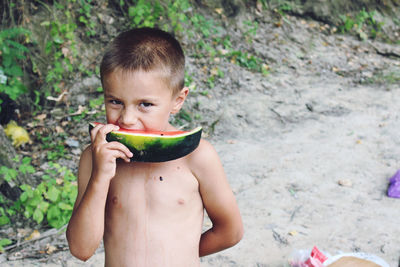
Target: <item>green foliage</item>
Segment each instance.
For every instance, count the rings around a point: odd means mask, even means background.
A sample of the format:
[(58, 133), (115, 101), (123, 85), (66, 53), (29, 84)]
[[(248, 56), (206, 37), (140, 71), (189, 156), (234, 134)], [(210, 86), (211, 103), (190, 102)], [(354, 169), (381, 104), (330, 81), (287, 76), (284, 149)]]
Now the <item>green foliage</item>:
[(179, 111), (179, 113), (174, 116), (173, 119), (173, 124), (181, 126), (184, 126), (193, 121), (193, 120), (192, 116), (190, 112), (183, 108)]
[(238, 64), (238, 65), (247, 69), (251, 71), (261, 72), (265, 75), (269, 74), (266, 70), (265, 65), (260, 58), (246, 52), (238, 51), (233, 51), (229, 53), (226, 56), (230, 58), (231, 62)]
[(22, 60), (26, 59), (26, 55), (29, 51), (27, 47), (24, 44), (30, 35), (28, 30), (21, 28), (12, 28), (8, 29), (0, 30), (0, 57), (1, 61), (0, 70), (0, 91), (8, 95), (12, 100), (16, 100), (21, 95), (27, 92), (27, 88), (23, 83), (21, 79), (24, 75), (22, 67)]
[(68, 78), (68, 74), (72, 73), (77, 67), (77, 66), (73, 64), (77, 55), (75, 35), (74, 32), (77, 27), (77, 25), (73, 22), (69, 11), (65, 11), (67, 19), (67, 23), (63, 23), (58, 20), (49, 21), (45, 21), (40, 24), (48, 30), (49, 30), (50, 36), (50, 40), (46, 42), (45, 52), (50, 60), (50, 67), (46, 76), (45, 81), (52, 86), (52, 90), (45, 92), (46, 96), (50, 94), (52, 91), (59, 92), (61, 91), (60, 84), (64, 79)]
[(279, 14), (283, 17), (289, 12), (293, 10), (292, 3), (289, 1), (278, 1), (278, 5), (276, 9)]
[(131, 18), (131, 22), (133, 27), (154, 27), (158, 21), (163, 11), (163, 9), (158, 1), (154, 1), (138, 0), (134, 5), (129, 7), (128, 12), (129, 17)]
[(374, 11), (368, 12), (364, 9), (354, 16), (348, 15), (345, 16), (343, 15), (340, 16), (341, 21), (342, 21), (338, 28), (340, 33), (350, 33), (357, 34), (361, 40), (365, 40), (369, 38), (375, 38), (381, 33), (382, 27), (384, 23), (382, 22), (378, 22), (374, 17), (376, 12)]
[(90, 37), (90, 36), (94, 36), (96, 34), (95, 27), (95, 23), (91, 18), (92, 4), (91, 6), (92, 0), (79, 0), (80, 7), (78, 11), (80, 15), (79, 18), (79, 22), (83, 23), (86, 28), (86, 35)]
[[(160, 27), (167, 31), (172, 31), (178, 36), (183, 34), (193, 42), (196, 53), (192, 57), (199, 58), (212, 58), (219, 57), (252, 71), (268, 74), (261, 59), (246, 52), (234, 50), (229, 37), (222, 34), (222, 27), (212, 19), (201, 14), (193, 11), (192, 4), (187, 0), (180, 0), (174, 1), (170, 0), (160, 1), (155, 0), (151, 1), (137, 0), (133, 5), (128, 8), (128, 16), (131, 22), (131, 26), (136, 27), (148, 26), (150, 27), (163, 25)], [(258, 30), (258, 21), (245, 21), (243, 26), (244, 30), (243, 34), (248, 42), (251, 43)], [(205, 81), (211, 89), (213, 88), (218, 80), (224, 76), (220, 69), (213, 67)], [(121, 7), (128, 4), (124, 1), (120, 1)], [(202, 90), (201, 94), (208, 94), (208, 90)], [(282, 6), (282, 10), (287, 10), (290, 8)], [(223, 46), (222, 51), (217, 49), (218, 46)], [(196, 86), (191, 81), (192, 87)], [(90, 104), (95, 106), (95, 103)]]
[(204, 15), (198, 14), (193, 14), (190, 18), (190, 22), (192, 25), (192, 31), (194, 31), (190, 34), (195, 35), (195, 33), (197, 33), (201, 35), (201, 37), (205, 38), (209, 38), (213, 34), (217, 35), (220, 29), (219, 28), (212, 19), (208, 19), (203, 16)]
[[(23, 214), (26, 218), (31, 219), (38, 224), (47, 223), (50, 227), (59, 228), (67, 223), (72, 213), (73, 206), (77, 195), (77, 191), (76, 178), (72, 172), (65, 167), (62, 167), (58, 164), (51, 161), (49, 163), (50, 168), (46, 170), (42, 177), (42, 182), (35, 187), (25, 184), (20, 186), (22, 192), (18, 201), (14, 203), (7, 202), (0, 194), (0, 226), (11, 223), (11, 217), (17, 214)], [(0, 174), (8, 182), (16, 178), (21, 173), (32, 173), (36, 172), (35, 168), (31, 165), (31, 158), (25, 156), (21, 161), (20, 165), (17, 170), (11, 169), (4, 166), (0, 167)], [(17, 157), (15, 160), (20, 161)]]
[(62, 158), (66, 158), (66, 151), (64, 142), (66, 137), (65, 133), (61, 133), (57, 135), (52, 134), (45, 136), (39, 133), (38, 132), (37, 137), (38, 142), (42, 143), (42, 149), (47, 152), (47, 158), (49, 161), (53, 161)]
[(387, 85), (394, 84), (399, 84), (400, 82), (400, 70), (396, 70), (388, 72), (386, 71), (380, 71), (382, 70), (374, 72), (372, 76), (365, 79), (366, 80), (361, 81), (361, 83), (366, 84), (383, 84)]
[(94, 98), (89, 101), (89, 107), (95, 109), (99, 109), (104, 103), (104, 95), (99, 96), (98, 98)]
[(41, 224), (44, 220), (52, 227), (59, 228), (67, 223), (72, 213), (73, 207), (77, 194), (76, 178), (75, 177), (70, 170), (55, 163), (51, 163), (51, 169), (47, 170), (43, 176), (43, 180), (37, 187), (33, 188), (29, 185), (22, 185), (21, 188), (23, 192), (15, 206), (15, 210), (22, 212), (26, 218), (32, 218), (36, 223)]
[(5, 181), (9, 182), (17, 177), (18, 173), (18, 171), (11, 168), (9, 168), (5, 166), (1, 166), (0, 169), (0, 175), (2, 175)]
[(0, 210), (0, 226), (6, 225), (6, 224), (10, 223), (9, 214), (5, 211), (7, 211), (5, 208), (5, 201), (2, 196), (1, 194), (0, 197), (0, 205), (1, 203)]
[[(37, 1), (36, 5), (43, 7), (48, 11), (50, 19), (46, 19), (40, 23), (42, 35), (40, 40), (34, 40), (32, 51), (35, 51), (35, 56), (31, 57), (33, 78), (42, 86), (32, 89), (33, 100), (36, 109), (40, 110), (44, 99), (48, 96), (60, 93), (64, 88), (65, 81), (69, 80), (76, 74), (90, 76), (95, 72), (83, 64), (81, 56), (78, 52), (77, 38), (79, 33), (83, 32), (89, 37), (96, 35), (96, 9), (102, 8), (104, 4), (91, 0), (61, 0), (52, 2), (42, 1)], [(149, 1), (139, 0), (120, 0), (119, 4), (129, 22), (129, 27), (156, 26), (168, 31), (173, 32), (178, 36), (186, 35), (197, 48), (197, 58), (221, 56), (216, 49), (219, 45), (225, 46), (226, 37), (223, 36), (220, 25), (211, 18), (203, 15), (194, 10), (192, 2), (188, 0), (153, 0)], [(3, 30), (0, 36), (0, 46), (3, 66), (0, 67), (0, 92), (5, 92), (13, 99), (17, 99), (19, 95), (26, 93), (27, 89), (22, 80), (23, 72), (21, 60), (26, 60), (27, 49), (22, 41), (30, 36), (27, 30), (17, 28)], [(244, 27), (244, 35), (247, 41), (251, 42), (257, 31), (258, 23), (254, 21), (246, 21)], [(205, 82), (214, 83), (218, 81), (218, 77), (212, 77)], [(265, 1), (261, 1), (262, 6), (266, 5)], [(41, 39), (45, 40), (45, 44), (41, 44)], [(90, 106), (99, 106), (97, 102)], [(280, 9), (285, 10), (284, 3)], [(230, 60), (230, 56), (225, 58)]]
[[(174, 1), (170, 0), (160, 1), (155, 0), (151, 1), (141, 0), (136, 0), (128, 9), (128, 16), (130, 20), (132, 27), (153, 27), (157, 26), (167, 31), (173, 31), (176, 33), (181, 33), (184, 29), (183, 25), (189, 23), (189, 18), (186, 14), (191, 6), (190, 2), (187, 0), (178, 0)], [(123, 6), (128, 5), (122, 0), (121, 0), (119, 5)]]
[[(185, 14), (187, 14), (191, 6), (191, 5), (188, 0), (170, 0), (166, 2), (167, 4), (167, 17), (169, 20), (171, 25), (171, 29), (175, 32), (178, 33), (182, 33), (184, 30), (184, 25), (188, 23), (189, 19), (189, 17)], [(169, 30), (166, 27), (165, 30)]]
[(13, 242), (12, 241), (6, 238), (2, 239), (0, 241), (0, 252), (3, 252), (4, 250), (4, 246), (9, 245)]
[(37, 35), (37, 46), (33, 49), (34, 53), (32, 57), (33, 65), (32, 70), (35, 75), (35, 78), (41, 86), (34, 91), (35, 97), (34, 101), (36, 109), (41, 110), (40, 104), (47, 103), (46, 98), (50, 95), (58, 94), (66, 89), (65, 84), (70, 80), (78, 76), (90, 76), (94, 74), (93, 67), (89, 67), (87, 62), (83, 61), (84, 55), (79, 53), (78, 37), (86, 41), (85, 37), (91, 37), (96, 35), (97, 16), (94, 16), (95, 8), (102, 3), (91, 0), (61, 0), (59, 1), (38, 1), (42, 10), (46, 14), (40, 24), (40, 29), (41, 33)]
[[(2, 176), (5, 181), (10, 182), (15, 179), (18, 175), (20, 173), (26, 174), (27, 173), (33, 173), (36, 171), (35, 170), (31, 164), (31, 158), (29, 157), (24, 157), (21, 162), (17, 170), (3, 166), (0, 167), (0, 176)], [(19, 157), (17, 157), (13, 159), (14, 161), (19, 162)]]
[(244, 33), (244, 37), (245, 36), (248, 43), (251, 43), (253, 39), (253, 37), (255, 37), (257, 33), (258, 27), (258, 23), (257, 21), (253, 21), (247, 20), (249, 21), (244, 21), (244, 23), (247, 29), (246, 30)]
[[(223, 37), (221, 26), (217, 25), (212, 19), (206, 19), (202, 14), (195, 14), (190, 17), (190, 21), (193, 27), (189, 27), (188, 35), (197, 36), (201, 35), (196, 43), (196, 50), (199, 52), (194, 56), (199, 58), (203, 57), (212, 58), (219, 57), (227, 59), (231, 62), (247, 69), (251, 71), (260, 72), (267, 75), (261, 59), (244, 51), (235, 50), (228, 34)], [(244, 30), (243, 34), (248, 42), (251, 43), (256, 35), (258, 28), (258, 21), (244, 21)], [(214, 87), (216, 81), (220, 78), (224, 77), (223, 73), (216, 67), (214, 67), (206, 81), (211, 88)], [(215, 47), (222, 47), (222, 49), (218, 49)]]
[(31, 164), (31, 160), (33, 160), (29, 157), (24, 157), (21, 162), (21, 163), (18, 168), (19, 172), (24, 173), (22, 174), (30, 173), (34, 173), (35, 171), (34, 167)]
[[(32, 159), (29, 157), (23, 157), (17, 170), (9, 168), (5, 166), (1, 166), (0, 171), (0, 175), (2, 175), (5, 181), (9, 182), (15, 179), (19, 174), (34, 173), (35, 169), (31, 164)], [(11, 206), (7, 204), (10, 204), (2, 198), (1, 197), (0, 202), (3, 207), (0, 208), (0, 226), (10, 223), (10, 218), (8, 217), (14, 215), (18, 211), (17, 206), (20, 205), (18, 202), (13, 206), (6, 208), (4, 207), (9, 206)], [(17, 157), (13, 159), (14, 161), (19, 162), (19, 157)], [(24, 187), (21, 188), (24, 189)]]

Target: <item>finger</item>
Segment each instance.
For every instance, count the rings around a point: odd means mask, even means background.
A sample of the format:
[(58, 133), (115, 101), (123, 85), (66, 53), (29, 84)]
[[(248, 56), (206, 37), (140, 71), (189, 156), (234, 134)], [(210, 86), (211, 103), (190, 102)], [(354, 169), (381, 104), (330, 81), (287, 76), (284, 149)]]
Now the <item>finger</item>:
[(115, 159), (120, 158), (127, 162), (130, 162), (130, 157), (127, 156), (123, 151), (115, 149), (110, 149), (109, 151), (108, 158), (111, 159)]
[(98, 124), (90, 131), (90, 135), (92, 143), (93, 143), (93, 142), (95, 139), (100, 128), (104, 126), (103, 124)]
[(129, 158), (133, 157), (133, 153), (124, 145), (121, 143), (114, 141), (107, 144), (107, 148), (121, 151), (123, 153)]
[(119, 126), (111, 124), (107, 124), (105, 125), (104, 125), (98, 129), (94, 138), (94, 140), (99, 140), (103, 141), (106, 140), (106, 135), (111, 132), (119, 129)]

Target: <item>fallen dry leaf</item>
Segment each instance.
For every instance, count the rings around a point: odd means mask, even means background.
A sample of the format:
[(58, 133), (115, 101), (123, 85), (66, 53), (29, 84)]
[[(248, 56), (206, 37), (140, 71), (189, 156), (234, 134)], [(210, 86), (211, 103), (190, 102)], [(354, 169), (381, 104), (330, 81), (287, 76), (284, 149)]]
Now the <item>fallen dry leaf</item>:
[(64, 47), (62, 47), (61, 51), (62, 49), (62, 55), (63, 53), (64, 57), (68, 57), (69, 53), (70, 52), (68, 48)]
[(217, 13), (220, 15), (223, 13), (223, 9), (221, 8), (216, 8), (215, 11)]
[(29, 236), (24, 239), (27, 241), (41, 237), (40, 236), (40, 232), (38, 230), (34, 230)]
[(56, 128), (55, 127), (57, 133), (64, 133), (65, 132), (63, 128), (57, 125)]
[(219, 68), (215, 67), (211, 69), (210, 74), (214, 76), (218, 75), (218, 69)]
[(39, 120), (41, 122), (42, 122), (46, 119), (47, 115), (48, 114), (41, 114), (36, 116), (35, 115), (34, 119)]
[(54, 246), (49, 244), (47, 244), (46, 248), (46, 252), (47, 254), (51, 254), (57, 250), (58, 249)]
[(298, 234), (299, 233), (295, 230), (293, 230), (288, 233), (288, 234), (292, 236), (294, 236)]

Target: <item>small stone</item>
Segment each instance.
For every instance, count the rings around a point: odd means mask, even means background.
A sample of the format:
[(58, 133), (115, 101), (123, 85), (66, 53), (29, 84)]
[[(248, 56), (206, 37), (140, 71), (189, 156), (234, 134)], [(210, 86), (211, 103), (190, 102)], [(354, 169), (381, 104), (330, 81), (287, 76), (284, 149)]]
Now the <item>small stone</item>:
[(69, 147), (78, 148), (80, 146), (79, 141), (75, 140), (71, 138), (68, 138), (65, 142)]
[(340, 179), (338, 182), (339, 185), (342, 186), (347, 187), (351, 187), (352, 185), (352, 184), (351, 180), (347, 179)]

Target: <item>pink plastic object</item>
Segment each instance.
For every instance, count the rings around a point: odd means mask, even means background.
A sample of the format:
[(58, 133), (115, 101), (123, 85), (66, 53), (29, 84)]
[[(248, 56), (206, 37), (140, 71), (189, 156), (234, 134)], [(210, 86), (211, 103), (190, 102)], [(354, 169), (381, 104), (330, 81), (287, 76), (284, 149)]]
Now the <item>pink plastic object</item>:
[(320, 251), (318, 249), (315, 245), (314, 247), (311, 251), (309, 250), (295, 250), (290, 257), (288, 261), (290, 266), (293, 267), (323, 267), (323, 262), (327, 261), (327, 257)]
[(312, 251), (311, 250), (311, 255), (310, 257), (305, 263), (307, 267), (323, 267), (323, 262), (327, 260), (327, 258), (315, 245)]
[(400, 198), (400, 170), (398, 170), (393, 177), (392, 176), (389, 182), (389, 186), (387, 194), (389, 197), (396, 198)]

